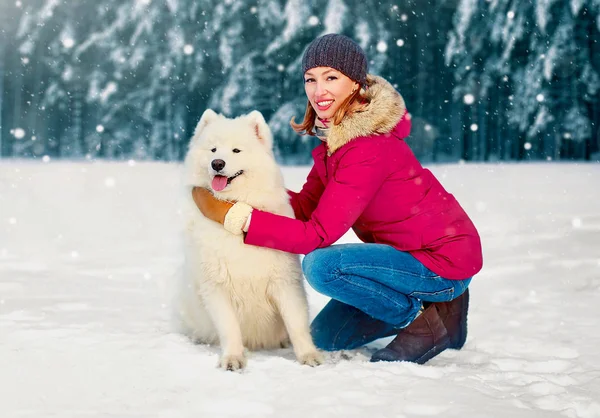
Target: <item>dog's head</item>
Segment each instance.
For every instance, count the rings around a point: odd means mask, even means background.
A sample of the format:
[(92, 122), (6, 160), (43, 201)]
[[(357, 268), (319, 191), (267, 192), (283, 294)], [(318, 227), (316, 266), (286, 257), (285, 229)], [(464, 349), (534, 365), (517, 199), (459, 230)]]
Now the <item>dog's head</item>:
[(273, 180), (280, 180), (280, 171), (274, 159), (272, 148), (273, 141), (271, 132), (261, 113), (257, 111), (252, 112), (234, 119), (227, 118), (208, 109), (203, 114), (196, 128), (188, 150), (185, 163), (186, 169), (186, 181), (189, 186), (198, 186), (207, 187), (217, 194), (221, 194), (228, 199), (241, 199), (251, 190), (265, 190), (273, 185)]

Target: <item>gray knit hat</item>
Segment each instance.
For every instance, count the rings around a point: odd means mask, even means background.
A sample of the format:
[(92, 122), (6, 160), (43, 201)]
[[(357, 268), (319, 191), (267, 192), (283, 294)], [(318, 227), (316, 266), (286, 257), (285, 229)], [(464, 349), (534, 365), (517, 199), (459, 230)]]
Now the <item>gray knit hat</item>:
[(367, 71), (367, 59), (365, 54), (361, 47), (351, 39), (346, 36), (338, 34), (328, 34), (315, 39), (311, 42), (306, 49), (302, 61), (302, 74), (311, 69), (320, 66), (333, 68), (339, 71), (354, 81), (364, 85), (366, 81)]

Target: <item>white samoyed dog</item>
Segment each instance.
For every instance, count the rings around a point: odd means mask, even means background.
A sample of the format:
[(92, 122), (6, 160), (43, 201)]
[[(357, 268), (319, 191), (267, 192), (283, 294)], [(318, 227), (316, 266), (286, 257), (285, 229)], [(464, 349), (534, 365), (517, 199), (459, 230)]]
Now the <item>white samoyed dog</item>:
[(255, 208), (290, 217), (294, 216), (283, 181), (282, 173), (274, 158), (272, 134), (261, 113), (256, 111), (234, 119), (229, 119), (209, 109), (204, 112), (196, 128), (184, 162), (184, 179), (187, 195), (184, 208), (185, 234), (183, 279), (176, 300), (176, 311), (181, 331), (196, 342), (221, 345), (222, 353), (218, 366), (228, 370), (242, 369), (246, 364), (244, 348), (252, 350), (281, 348), (292, 344), (299, 363), (315, 366), (322, 362), (322, 357), (314, 345), (309, 330), (308, 306), (299, 259), (297, 255), (271, 249), (244, 244), (242, 235), (235, 235), (225, 230), (223, 226), (204, 217), (194, 203), (191, 194), (191, 187), (198, 186), (209, 188), (218, 199), (243, 202)]

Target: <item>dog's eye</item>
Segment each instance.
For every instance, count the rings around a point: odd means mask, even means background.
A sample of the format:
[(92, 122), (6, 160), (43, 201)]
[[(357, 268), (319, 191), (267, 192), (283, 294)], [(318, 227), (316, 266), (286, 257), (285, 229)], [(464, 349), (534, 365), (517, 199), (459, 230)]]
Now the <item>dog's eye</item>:
[(217, 149), (218, 148), (213, 148), (212, 147), (211, 152), (215, 153)]
[(239, 153), (242, 151), (239, 149), (235, 148), (231, 151), (234, 153)]

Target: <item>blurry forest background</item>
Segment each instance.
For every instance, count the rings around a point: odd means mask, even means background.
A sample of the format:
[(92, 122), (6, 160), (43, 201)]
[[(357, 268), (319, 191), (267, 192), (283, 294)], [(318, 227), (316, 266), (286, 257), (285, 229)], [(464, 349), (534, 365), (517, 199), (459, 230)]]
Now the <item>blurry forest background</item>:
[(0, 158), (19, 157), (30, 158), (181, 160), (198, 119), (207, 107), (234, 117), (258, 108), (274, 130), (278, 160), (287, 164), (308, 164), (316, 139), (295, 134), (289, 126), (290, 117), (302, 118), (306, 102), (299, 66), (304, 47), (315, 37), (332, 32), (347, 34), (361, 44), (370, 59), (370, 72), (388, 78), (402, 94), (413, 117), (413, 131), (408, 141), (421, 161), (600, 160), (600, 0), (407, 0), (403, 1), (335, 0), (13, 0), (0, 2)]

